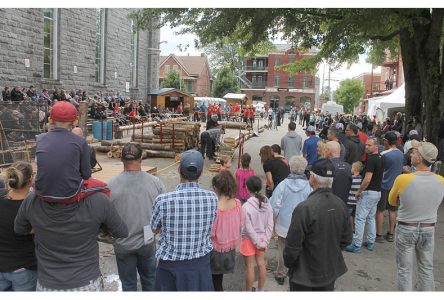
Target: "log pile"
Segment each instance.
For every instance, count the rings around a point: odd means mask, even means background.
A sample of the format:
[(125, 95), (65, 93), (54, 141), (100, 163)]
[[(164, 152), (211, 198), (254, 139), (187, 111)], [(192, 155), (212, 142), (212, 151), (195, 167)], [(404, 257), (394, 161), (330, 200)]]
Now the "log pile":
[[(119, 145), (115, 146), (111, 146), (98, 146), (94, 147), (95, 151), (106, 153), (109, 158), (116, 158), (120, 159), (121, 157), (123, 145)], [(176, 152), (172, 151), (158, 150), (148, 150), (144, 149), (142, 153), (142, 159), (145, 159), (153, 157), (174, 158), (176, 157)]]
[(199, 146), (200, 128), (200, 123), (178, 121), (165, 125), (163, 125), (153, 128), (152, 133), (148, 134), (135, 134), (132, 139), (132, 141), (142, 143), (147, 149), (154, 150), (169, 150), (177, 152), (182, 152), (186, 150), (195, 148)]

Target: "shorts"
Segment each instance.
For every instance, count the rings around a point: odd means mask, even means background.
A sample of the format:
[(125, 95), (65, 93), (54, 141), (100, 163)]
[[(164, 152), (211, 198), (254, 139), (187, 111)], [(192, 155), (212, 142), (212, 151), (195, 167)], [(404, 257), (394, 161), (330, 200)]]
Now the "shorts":
[(256, 255), (263, 254), (266, 252), (264, 251), (258, 250), (255, 246), (250, 239), (244, 238), (243, 237), (240, 247), (240, 253), (244, 256), (252, 256)]
[(395, 212), (399, 209), (398, 208), (397, 206), (393, 206), (388, 203), (388, 198), (390, 191), (390, 190), (381, 189), (381, 197), (377, 205), (377, 210), (378, 212), (382, 212), (386, 210), (393, 211), (391, 212)]

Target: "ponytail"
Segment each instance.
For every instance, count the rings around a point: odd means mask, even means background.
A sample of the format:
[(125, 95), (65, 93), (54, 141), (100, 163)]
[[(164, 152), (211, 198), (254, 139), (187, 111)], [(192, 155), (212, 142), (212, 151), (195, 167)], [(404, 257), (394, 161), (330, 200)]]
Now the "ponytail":
[(257, 176), (253, 176), (249, 177), (246, 183), (247, 188), (249, 192), (255, 196), (259, 201), (259, 208), (263, 207), (262, 206), (262, 202), (263, 204), (266, 200), (265, 196), (260, 193), (260, 192), (262, 188), (262, 183), (261, 179)]

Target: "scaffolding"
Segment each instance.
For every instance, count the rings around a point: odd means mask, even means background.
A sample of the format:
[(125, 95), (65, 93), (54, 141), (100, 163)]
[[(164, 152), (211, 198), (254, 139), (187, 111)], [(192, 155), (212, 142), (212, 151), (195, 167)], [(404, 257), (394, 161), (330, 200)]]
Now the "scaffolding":
[(36, 136), (46, 130), (46, 122), (48, 113), (48, 109), (46, 105), (39, 105), (32, 101), (8, 102), (0, 102), (0, 167), (6, 167), (19, 160), (30, 162), (35, 158), (36, 140)]

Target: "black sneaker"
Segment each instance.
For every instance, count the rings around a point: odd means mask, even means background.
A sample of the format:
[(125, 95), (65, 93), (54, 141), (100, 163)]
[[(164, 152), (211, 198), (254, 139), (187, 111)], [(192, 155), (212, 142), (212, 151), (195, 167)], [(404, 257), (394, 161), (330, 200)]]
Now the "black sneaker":
[(254, 292), (256, 292), (256, 287), (252, 287), (251, 291)]
[(393, 242), (394, 240), (394, 235), (391, 233), (387, 232), (386, 236), (385, 234), (385, 239), (389, 242)]
[(376, 235), (375, 242), (380, 243), (384, 243), (384, 237), (380, 235)]
[(275, 278), (276, 282), (280, 285), (283, 285), (285, 281), (285, 277), (279, 277), (275, 276)]

